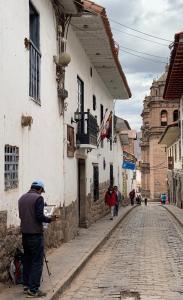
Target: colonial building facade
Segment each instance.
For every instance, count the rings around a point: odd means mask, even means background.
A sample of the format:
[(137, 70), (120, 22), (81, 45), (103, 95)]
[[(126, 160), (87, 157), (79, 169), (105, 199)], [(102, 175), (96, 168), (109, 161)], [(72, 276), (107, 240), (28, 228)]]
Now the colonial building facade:
[(178, 122), (174, 122), (170, 127), (166, 128), (161, 140), (166, 139), (168, 149), (167, 154), (169, 163), (168, 178), (168, 186), (169, 200), (180, 208), (183, 208), (183, 145), (183, 31), (175, 34), (174, 42), (171, 49), (170, 64), (163, 97), (169, 102), (173, 104), (178, 101), (180, 104), (179, 114), (179, 118)]
[(147, 197), (154, 201), (159, 200), (161, 193), (167, 193), (167, 166), (166, 145), (158, 144), (159, 140), (167, 125), (177, 120), (178, 118), (178, 111), (179, 105), (178, 101), (170, 102), (172, 101), (166, 101), (163, 99), (163, 95), (168, 68), (166, 67), (165, 71), (158, 80), (154, 80), (150, 89), (150, 95), (145, 97), (144, 102), (142, 115), (143, 123), (141, 130), (142, 130), (141, 150), (142, 152), (141, 170), (142, 176), (142, 193), (143, 197)]
[[(18, 229), (19, 224), (18, 207), (18, 198), (29, 189), (32, 182), (37, 179), (42, 179), (45, 184), (45, 193), (44, 197), (47, 204), (54, 205), (57, 212), (60, 216), (58, 221), (50, 225), (45, 237), (47, 247), (59, 246), (63, 242), (72, 238), (77, 234), (79, 226), (86, 227), (108, 212), (104, 202), (104, 194), (109, 184), (117, 184), (122, 181), (118, 172), (121, 165), (121, 154), (118, 153), (119, 143), (114, 143), (114, 136), (112, 127), (114, 99), (127, 99), (132, 96), (126, 79), (118, 58), (118, 48), (113, 39), (106, 12), (104, 8), (89, 1), (59, 0), (32, 0), (14, 1), (8, 0), (5, 4), (0, 1), (0, 32), (1, 42), (0, 51), (1, 83), (0, 100), (1, 104), (0, 117), (0, 236), (2, 249), (9, 249), (10, 254), (2, 250), (1, 261), (12, 254), (19, 238)], [(0, 267), (0, 281), (7, 276), (6, 267), (3, 262)]]

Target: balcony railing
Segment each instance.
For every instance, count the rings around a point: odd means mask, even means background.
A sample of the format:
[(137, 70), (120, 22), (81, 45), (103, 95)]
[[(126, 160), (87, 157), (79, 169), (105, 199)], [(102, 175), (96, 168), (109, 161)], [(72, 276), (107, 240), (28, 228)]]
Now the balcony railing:
[(77, 126), (76, 142), (78, 146), (85, 148), (96, 148), (97, 146), (97, 142), (98, 126), (96, 117), (94, 117), (89, 111), (87, 112), (82, 112), (78, 113), (79, 115), (78, 128)]

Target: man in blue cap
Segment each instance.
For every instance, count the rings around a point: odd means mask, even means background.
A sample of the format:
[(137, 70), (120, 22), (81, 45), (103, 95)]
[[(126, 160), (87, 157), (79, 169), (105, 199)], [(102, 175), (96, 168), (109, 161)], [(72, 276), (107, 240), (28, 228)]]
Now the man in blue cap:
[(21, 222), (22, 242), (24, 251), (23, 274), (24, 293), (27, 294), (27, 298), (32, 298), (43, 297), (47, 294), (43, 292), (39, 289), (43, 269), (44, 251), (43, 225), (43, 223), (49, 223), (56, 220), (56, 216), (48, 217), (44, 216), (44, 200), (41, 194), (45, 192), (44, 188), (44, 184), (41, 180), (37, 180), (32, 183), (30, 190), (20, 198), (18, 202), (19, 210), (19, 215)]

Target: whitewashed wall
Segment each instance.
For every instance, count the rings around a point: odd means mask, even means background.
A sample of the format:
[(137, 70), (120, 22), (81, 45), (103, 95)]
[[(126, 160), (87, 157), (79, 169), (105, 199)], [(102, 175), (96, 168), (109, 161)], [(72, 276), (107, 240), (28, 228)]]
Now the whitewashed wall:
[(122, 192), (123, 190), (123, 183), (122, 172), (123, 156), (123, 152), (120, 141), (118, 134), (117, 136), (117, 140), (115, 144), (114, 145), (113, 157), (114, 165), (114, 185), (117, 185), (119, 190)]
[[(174, 169), (182, 169), (182, 165), (181, 152), (181, 147), (179, 147), (179, 142), (181, 142), (181, 139), (178, 140), (169, 147), (167, 149), (167, 156), (172, 156), (174, 161)], [(175, 159), (175, 146), (177, 150), (176, 149), (177, 155), (177, 159)]]
[[(25, 49), (24, 42), (25, 37), (29, 38), (29, 0), (23, 0), (16, 1), (8, 0), (4, 6), (4, 1), (0, 0), (0, 35), (1, 39), (0, 48), (0, 80), (1, 84), (0, 95), (1, 108), (0, 113), (0, 202), (0, 210), (8, 210), (8, 224), (19, 225), (17, 202), (20, 195), (28, 190), (32, 181), (36, 179), (42, 179), (45, 183), (45, 199), (48, 204), (63, 205), (64, 201), (66, 206), (77, 199), (77, 158), (67, 158), (67, 139), (66, 134), (67, 124), (71, 126), (71, 120), (77, 108), (77, 75), (84, 81), (85, 101), (85, 111), (89, 108), (92, 114), (97, 116), (100, 123), (100, 104), (111, 111), (113, 107), (113, 100), (100, 77), (93, 67), (92, 79), (90, 75), (91, 63), (75, 34), (70, 27), (68, 38), (67, 50), (70, 54), (72, 59), (66, 71), (66, 88), (70, 94), (67, 100), (68, 106), (64, 119), (59, 115), (55, 71), (55, 65), (52, 58), (57, 52), (54, 14), (50, 0), (33, 0), (32, 2), (40, 14), (40, 37), (41, 65), (41, 105), (34, 103), (29, 97), (29, 51)], [(89, 193), (91, 184), (93, 180), (93, 163), (99, 163), (99, 183), (109, 180), (110, 168), (110, 163), (114, 164), (114, 183), (118, 185), (122, 181), (119, 167), (120, 157), (110, 150), (110, 143), (104, 140), (104, 147), (87, 154), (86, 167), (86, 179), (87, 193)], [(17, 189), (4, 191), (4, 148), (5, 144), (19, 147), (19, 185)], [(31, 129), (21, 127), (21, 115), (32, 115), (33, 121)], [(93, 112), (92, 103), (92, 97), (94, 93), (97, 100), (97, 110)], [(106, 170), (103, 169), (103, 157), (106, 162)]]
[[(69, 96), (67, 100), (68, 106), (67, 112), (65, 112), (65, 125), (67, 124), (71, 125), (71, 117), (74, 117), (74, 112), (78, 109), (77, 94), (77, 75), (84, 81), (84, 110), (90, 109), (91, 114), (97, 115), (98, 124), (100, 125), (100, 104), (102, 104), (104, 108), (104, 113), (107, 107), (109, 111), (113, 110), (113, 100), (106, 87), (96, 71), (93, 67), (80, 42), (71, 28), (68, 35), (67, 50), (71, 56), (71, 62), (66, 70), (66, 88), (69, 92)], [(90, 191), (90, 187), (93, 180), (93, 163), (99, 163), (99, 182), (101, 183), (109, 180), (110, 169), (110, 163), (113, 163), (114, 158), (113, 155), (113, 151), (110, 151), (110, 144), (105, 138), (104, 143), (104, 148), (99, 147), (99, 149), (93, 150), (89, 153), (87, 153), (86, 166), (86, 179), (87, 195)], [(66, 158), (65, 189), (65, 201), (66, 205), (77, 198), (77, 160), (74, 158)], [(97, 107), (93, 112), (93, 93), (96, 97)], [(103, 169), (103, 161), (104, 157), (106, 162), (106, 170)], [(92, 66), (93, 72), (92, 78), (90, 75), (90, 69)], [(117, 176), (117, 171), (114, 167), (114, 175)], [(77, 125), (72, 124), (76, 132)], [(66, 143), (65, 145), (65, 157), (66, 155)], [(72, 189), (71, 186), (71, 181), (72, 183)], [(66, 133), (66, 126), (65, 131)]]
[[(52, 7), (49, 0), (36, 0), (32, 1), (40, 14), (40, 48), (42, 56), (41, 61), (41, 106), (33, 102), (29, 97), (29, 51), (25, 50), (24, 41), (25, 37), (29, 38), (29, 0), (18, 0), (20, 1), (7, 0), (5, 6), (2, 0), (0, 2), (0, 35), (1, 39), (0, 48), (0, 80), (1, 84), (0, 95), (1, 110), (0, 111), (0, 185), (0, 210), (8, 210), (8, 224), (18, 224), (17, 201), (20, 195), (28, 190), (32, 181), (36, 179), (42, 179), (45, 183), (45, 198), (48, 203), (59, 204), (63, 199), (63, 186), (64, 182), (63, 173), (63, 154), (62, 147), (63, 143), (62, 128), (62, 119), (59, 115), (58, 110), (57, 90), (55, 76), (55, 66), (53, 62), (53, 56), (56, 52), (56, 41), (55, 26)], [(4, 192), (4, 144), (14, 145), (19, 147), (19, 188)], [(29, 131), (28, 127), (21, 128), (21, 114), (33, 116), (33, 123)]]

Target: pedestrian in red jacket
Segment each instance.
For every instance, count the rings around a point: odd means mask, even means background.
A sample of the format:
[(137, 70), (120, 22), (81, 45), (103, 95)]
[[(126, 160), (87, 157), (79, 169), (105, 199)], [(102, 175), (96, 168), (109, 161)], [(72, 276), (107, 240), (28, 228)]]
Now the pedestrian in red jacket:
[(114, 211), (116, 203), (116, 194), (112, 186), (111, 185), (108, 189), (108, 190), (105, 195), (105, 204), (107, 204), (110, 208), (111, 212), (111, 216), (110, 220), (113, 220), (114, 215)]

